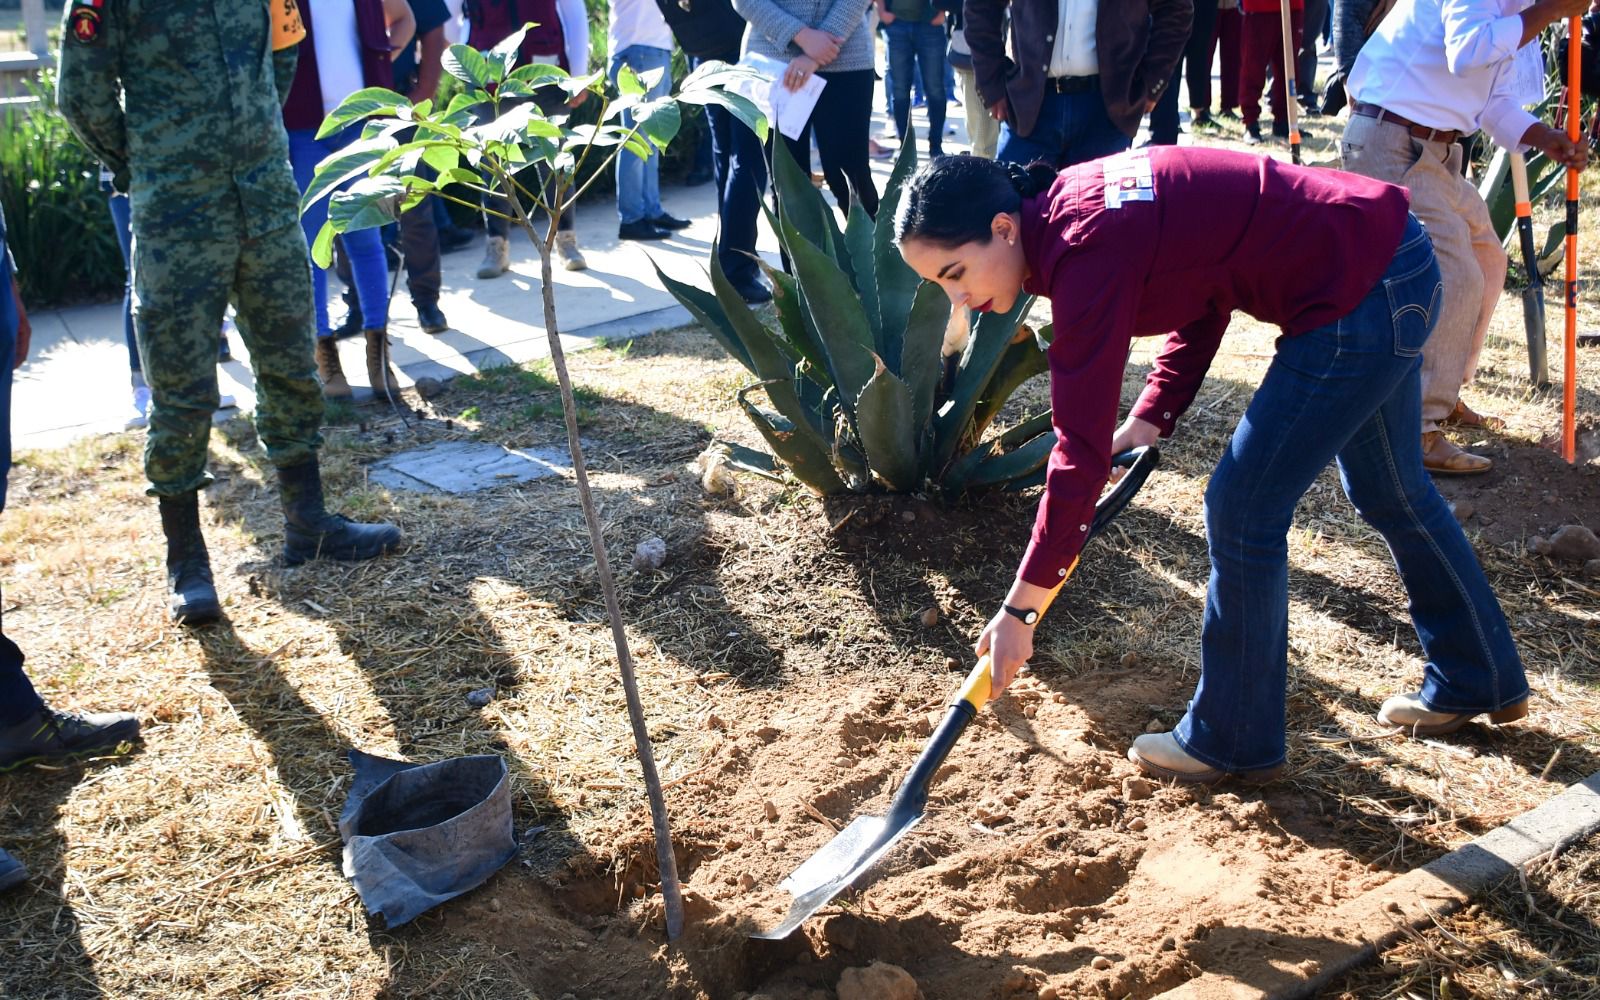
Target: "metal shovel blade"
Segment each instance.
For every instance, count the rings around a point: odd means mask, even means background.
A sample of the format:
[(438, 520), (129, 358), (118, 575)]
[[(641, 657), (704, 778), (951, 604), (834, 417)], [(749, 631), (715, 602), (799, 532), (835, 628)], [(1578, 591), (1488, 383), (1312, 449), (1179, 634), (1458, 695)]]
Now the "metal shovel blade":
[(920, 822), (923, 814), (918, 812), (891, 826), (887, 817), (859, 816), (783, 881), (781, 887), (795, 896), (787, 916), (777, 927), (752, 936), (759, 939), (778, 940), (785, 938), (868, 869), (902, 837)]

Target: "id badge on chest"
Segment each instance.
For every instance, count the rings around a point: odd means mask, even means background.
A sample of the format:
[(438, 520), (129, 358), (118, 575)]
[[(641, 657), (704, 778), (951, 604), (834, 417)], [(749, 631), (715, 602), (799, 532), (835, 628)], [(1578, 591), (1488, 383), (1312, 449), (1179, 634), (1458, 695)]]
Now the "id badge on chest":
[(1155, 192), (1151, 167), (1147, 153), (1143, 151), (1131, 151), (1105, 160), (1103, 168), (1105, 185), (1104, 198), (1106, 209), (1120, 209), (1126, 202), (1155, 201)]

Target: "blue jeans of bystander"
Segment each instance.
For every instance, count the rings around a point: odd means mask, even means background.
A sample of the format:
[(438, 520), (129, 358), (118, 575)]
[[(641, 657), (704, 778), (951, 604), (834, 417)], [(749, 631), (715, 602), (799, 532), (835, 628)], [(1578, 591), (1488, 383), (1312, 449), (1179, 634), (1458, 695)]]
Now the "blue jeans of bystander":
[[(380, 228), (347, 232), (339, 237), (349, 259), (365, 328), (377, 329), (387, 325), (390, 286), (388, 270)], [(288, 135), (291, 164), (298, 188), (303, 193), (309, 188), (319, 161), (360, 137), (360, 126), (352, 127), (320, 141), (312, 130), (289, 130)], [(329, 319), (327, 270), (313, 265), (311, 269), (317, 334), (319, 338), (332, 336), (332, 327)], [(306, 236), (308, 250), (327, 218), (329, 199), (325, 196), (301, 215), (301, 224)]]
[[(624, 225), (642, 220), (652, 220), (662, 215), (659, 187), (660, 152), (653, 147), (647, 160), (625, 150), (620, 151), (616, 159), (617, 182), (616, 187), (619, 222)], [(643, 45), (632, 45), (613, 55), (608, 74), (614, 86), (624, 64), (640, 75), (658, 69), (661, 77), (647, 90), (647, 99), (656, 99), (668, 95), (671, 85), (671, 54), (669, 50)], [(621, 117), (623, 127), (634, 127), (632, 112), (624, 111)]]

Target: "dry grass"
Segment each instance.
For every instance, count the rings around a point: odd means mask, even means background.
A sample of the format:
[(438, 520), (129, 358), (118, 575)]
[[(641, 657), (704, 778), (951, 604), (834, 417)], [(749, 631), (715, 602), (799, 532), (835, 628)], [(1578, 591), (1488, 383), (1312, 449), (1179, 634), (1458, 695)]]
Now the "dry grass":
[[(204, 511), (229, 623), (190, 633), (164, 622), (160, 536), (132, 436), (110, 437), (21, 458), (0, 536), (7, 633), (22, 645), (41, 691), (61, 708), (131, 707), (147, 722), (144, 751), (126, 761), (0, 778), (0, 843), (29, 862), (35, 880), (0, 902), (0, 997), (545, 997), (549, 987), (451, 920), (451, 906), (396, 934), (370, 928), (340, 868), (335, 821), (348, 786), (347, 747), (421, 760), (492, 751), (509, 760), (523, 856), (496, 884), (571, 886), (579, 921), (599, 920), (649, 874), (641, 791), (585, 534), (570, 484), (552, 479), (459, 498), (390, 493), (363, 480), (372, 458), (434, 440), (478, 437), (515, 446), (561, 443), (549, 382), (537, 372), (502, 372), (459, 382), (419, 421), (361, 412), (329, 433), (326, 476), (348, 512), (397, 519), (409, 537), (404, 553), (369, 564), (280, 568), (272, 479), (245, 423), (213, 444), (218, 482)], [(690, 827), (716, 792), (697, 783), (722, 729), (749, 730), (781, 704), (827, 699), (841, 684), (892, 684), (937, 694), (1007, 583), (1031, 519), (1031, 496), (975, 500), (908, 530), (921, 504), (868, 502), (837, 532), (842, 511), (801, 491), (747, 479), (738, 498), (708, 498), (682, 467), (716, 434), (758, 443), (730, 397), (745, 375), (698, 332), (678, 330), (573, 358), (592, 470), (615, 566), (627, 567), (636, 542), (659, 534), (672, 555), (660, 572), (623, 574), (624, 606), (674, 818)], [(1405, 870), (1467, 841), (1600, 768), (1599, 588), (1512, 545), (1477, 541), (1533, 676), (1537, 709), (1527, 725), (1429, 744), (1387, 738), (1371, 719), (1381, 697), (1415, 684), (1417, 653), (1388, 556), (1326, 475), (1304, 500), (1292, 535), (1291, 782), (1321, 833), (1376, 870)], [(1175, 720), (1195, 675), (1206, 562), (1200, 507), (1205, 476), (1270, 358), (1272, 331), (1243, 322), (1230, 337), (1162, 471), (1094, 551), (1040, 633), (1038, 673), (1058, 681), (1120, 663), (1152, 664), (1179, 679), (1154, 717)], [(1528, 996), (1594, 997), (1594, 842), (1501, 891), (1343, 988), (1349, 997), (1443, 996), (1440, 976), (1485, 997), (1504, 963)], [(1509, 419), (1505, 440), (1530, 448), (1554, 428), (1556, 396), (1523, 388), (1518, 304), (1504, 299), (1472, 403)], [(1136, 351), (1124, 393), (1131, 400), (1154, 345)], [(486, 710), (469, 709), (464, 693), (491, 685), (499, 695)], [(1584, 397), (1592, 414), (1600, 371), (1585, 357)], [(1042, 386), (1028, 386), (1013, 412), (1042, 401)], [(1600, 308), (1585, 300), (1585, 327), (1600, 326)], [(942, 613), (933, 629), (918, 620), (930, 605)]]

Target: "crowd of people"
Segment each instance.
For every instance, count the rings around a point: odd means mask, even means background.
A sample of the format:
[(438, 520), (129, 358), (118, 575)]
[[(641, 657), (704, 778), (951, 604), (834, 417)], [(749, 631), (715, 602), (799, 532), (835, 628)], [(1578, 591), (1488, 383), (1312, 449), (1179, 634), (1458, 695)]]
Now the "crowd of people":
[[(1462, 175), (1462, 138), (1482, 130), (1501, 146), (1538, 148), (1563, 165), (1584, 167), (1588, 151), (1530, 114), (1519, 60), (1538, 59), (1540, 32), (1590, 5), (1572, 0), (1291, 0), (1287, 47), (1279, 0), (611, 0), (607, 38), (609, 80), (630, 69), (665, 94), (675, 46), (694, 64), (758, 55), (783, 66), (775, 87), (826, 83), (803, 131), (778, 137), (804, 170), (816, 165), (839, 206), (878, 214), (872, 128), (881, 32), (889, 70), (884, 92), (898, 142), (911, 142), (912, 107), (926, 105), (928, 164), (913, 178), (895, 226), (905, 260), (965, 310), (1005, 309), (1025, 291), (1050, 297), (1058, 332), (1049, 353), (1057, 441), (1032, 541), (1005, 603), (980, 636), (1000, 691), (1029, 655), (1040, 608), (1067, 577), (1113, 452), (1169, 436), (1211, 362), (1234, 308), (1283, 327), (1286, 337), (1206, 494), (1212, 563), (1202, 640), (1202, 680), (1188, 714), (1171, 733), (1141, 735), (1129, 754), (1147, 772), (1183, 782), (1271, 776), (1282, 763), (1287, 609), (1285, 535), (1296, 501), (1324, 465), (1337, 461), (1349, 497), (1392, 548), (1428, 660), (1421, 690), (1386, 701), (1379, 719), (1421, 735), (1449, 732), (1479, 715), (1510, 722), (1525, 713), (1529, 688), (1498, 601), (1428, 475), (1483, 473), (1491, 463), (1449, 441), (1445, 427), (1493, 423), (1462, 403), (1507, 266), (1481, 198)], [(73, 129), (102, 162), (129, 266), (128, 329), (137, 423), (148, 425), (144, 466), (164, 534), (171, 618), (192, 627), (222, 616), (199, 516), (212, 414), (222, 403), (215, 372), (231, 324), (249, 348), (258, 392), (256, 422), (283, 499), (285, 563), (376, 558), (401, 543), (395, 525), (357, 523), (327, 510), (317, 459), (325, 400), (352, 396), (334, 340), (342, 330), (365, 337), (368, 383), (379, 398), (399, 392), (389, 355), (388, 249), (378, 229), (343, 234), (336, 247), (353, 294), (342, 328), (330, 321), (328, 276), (308, 256), (328, 203), (298, 212), (316, 163), (358, 138), (357, 128), (317, 139), (325, 114), (362, 87), (391, 87), (418, 101), (437, 92), (445, 46), (455, 39), (485, 51), (529, 23), (518, 59), (588, 73), (591, 43), (583, 0), (373, 0), (155, 4), (66, 0), (57, 103)], [(721, 269), (749, 303), (773, 297), (753, 257), (772, 152), (725, 110), (708, 108), (709, 177), (716, 183)], [(0, 769), (109, 752), (137, 737), (134, 716), (63, 714), (44, 704), (24, 675), (20, 650), (0, 633)], [(1270, 73), (1271, 136), (1287, 137), (1290, 75), (1308, 114), (1348, 107), (1340, 171), (1292, 167), (1259, 155), (1177, 145), (1182, 90), (1197, 137), (1236, 115), (1250, 144), (1266, 143), (1259, 105)], [(439, 306), (441, 253), (470, 239), (434, 198), (402, 215), (395, 240), (422, 330), (449, 329)], [(659, 151), (616, 160), (618, 239), (660, 240), (689, 224), (662, 207)], [(25, 358), (29, 330), (0, 221), (0, 357)], [(1138, 406), (1117, 426), (1117, 401), (1130, 337), (1168, 335)], [(479, 280), (493, 280), (511, 266), (506, 203), (489, 204)], [(555, 221), (559, 261), (571, 271), (587, 267), (569, 211)], [(971, 153), (944, 157), (946, 107), (960, 101)], [(0, 381), (0, 505), (9, 453), (9, 368)], [(547, 87), (534, 98), (547, 115), (579, 107), (586, 97)], [(1335, 66), (1319, 97), (1314, 87), (1318, 40), (1332, 40)], [(0, 889), (26, 876), (21, 865), (0, 850)], [(1130, 149), (1147, 115), (1151, 149)]]

